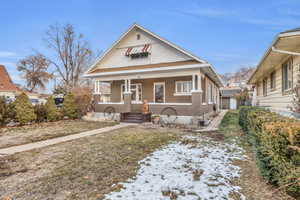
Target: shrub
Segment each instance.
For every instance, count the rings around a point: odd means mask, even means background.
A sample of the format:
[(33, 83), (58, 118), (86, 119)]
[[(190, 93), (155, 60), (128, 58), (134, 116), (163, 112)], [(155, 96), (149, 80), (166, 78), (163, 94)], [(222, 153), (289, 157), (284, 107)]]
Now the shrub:
[(39, 122), (43, 122), (47, 120), (47, 109), (45, 105), (43, 104), (38, 104), (34, 106), (34, 111), (36, 115), (36, 122), (41, 123)]
[(60, 119), (61, 118), (60, 115), (59, 111), (58, 111), (53, 97), (51, 96), (47, 98), (46, 109), (47, 113), (47, 117), (46, 115), (48, 121), (56, 121)]
[(258, 165), (262, 174), (269, 182), (286, 188), (286, 191), (291, 194), (296, 196), (300, 196), (300, 126), (300, 122), (294, 119), (284, 117), (261, 108), (251, 107), (241, 107), (239, 115), (239, 123), (247, 135), (250, 142), (253, 146), (255, 150)]
[(85, 87), (77, 87), (72, 89), (72, 93), (74, 96), (76, 105), (77, 105), (80, 117), (81, 116), (86, 115), (86, 114), (89, 110), (91, 106), (92, 98), (92, 92), (91, 88)]
[(8, 103), (7, 105), (5, 97), (0, 97), (0, 125), (6, 125), (4, 124), (8, 123), (9, 119), (8, 112)]
[(8, 112), (7, 116), (8, 118), (8, 122), (13, 121), (17, 120), (16, 119), (16, 115), (15, 102), (10, 102), (8, 105), (7, 110), (8, 108)]
[(79, 113), (78, 108), (75, 101), (74, 95), (71, 93), (67, 94), (64, 98), (63, 106), (62, 107), (62, 111), (64, 115), (65, 116), (69, 118), (70, 119), (75, 119), (79, 117)]
[(28, 97), (25, 93), (23, 93), (17, 97), (14, 103), (15, 107), (16, 115), (16, 120), (22, 125), (33, 121), (36, 119), (36, 115), (34, 111), (34, 109)]

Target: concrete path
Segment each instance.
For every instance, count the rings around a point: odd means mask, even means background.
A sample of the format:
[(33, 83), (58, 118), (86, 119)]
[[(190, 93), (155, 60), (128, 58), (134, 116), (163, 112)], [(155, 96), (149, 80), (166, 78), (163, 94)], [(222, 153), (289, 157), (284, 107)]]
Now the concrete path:
[(121, 124), (109, 127), (105, 127), (100, 129), (93, 130), (75, 134), (46, 140), (27, 144), (15, 146), (7, 148), (0, 149), (0, 156), (3, 155), (7, 155), (16, 153), (44, 147), (60, 143), (77, 139), (102, 133), (115, 130), (126, 127), (135, 125), (137, 124), (122, 123)]
[(228, 110), (221, 110), (218, 116), (212, 120), (210, 124), (206, 127), (203, 129), (199, 130), (199, 132), (206, 132), (217, 131), (219, 128), (219, 126), (221, 122)]

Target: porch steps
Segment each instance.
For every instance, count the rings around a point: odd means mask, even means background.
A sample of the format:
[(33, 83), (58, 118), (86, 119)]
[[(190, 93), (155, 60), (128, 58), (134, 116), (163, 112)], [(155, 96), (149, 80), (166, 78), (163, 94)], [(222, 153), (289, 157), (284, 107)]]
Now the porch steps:
[(142, 123), (148, 121), (146, 117), (145, 117), (146, 115), (142, 113), (128, 112), (130, 113), (121, 113), (121, 122), (132, 123)]

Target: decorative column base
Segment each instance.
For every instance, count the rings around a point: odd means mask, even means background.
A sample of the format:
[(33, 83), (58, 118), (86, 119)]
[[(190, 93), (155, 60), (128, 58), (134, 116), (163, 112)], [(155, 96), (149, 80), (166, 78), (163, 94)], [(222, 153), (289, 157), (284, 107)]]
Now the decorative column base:
[(131, 112), (132, 109), (130, 108), (132, 107), (131, 102), (131, 92), (125, 92), (124, 95), (124, 112)]

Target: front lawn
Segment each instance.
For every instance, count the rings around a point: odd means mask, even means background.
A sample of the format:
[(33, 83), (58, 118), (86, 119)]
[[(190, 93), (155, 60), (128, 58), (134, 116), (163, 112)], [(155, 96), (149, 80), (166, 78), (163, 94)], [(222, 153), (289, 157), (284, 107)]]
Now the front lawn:
[[(178, 132), (165, 129), (155, 129), (139, 127), (131, 127), (110, 132), (88, 137), (27, 152), (19, 153), (12, 156), (0, 158), (0, 198), (7, 197), (14, 199), (30, 200), (51, 199), (102, 199), (104, 194), (117, 190), (121, 186), (116, 183), (122, 182), (135, 175), (139, 165), (138, 162), (144, 158), (156, 149), (171, 142), (178, 139)], [(115, 183), (115, 187), (110, 187)]]
[(65, 120), (61, 121), (42, 123), (38, 123), (31, 125), (16, 127), (0, 128), (0, 148), (4, 148), (12, 146), (30, 143), (39, 141), (53, 138), (82, 132), (102, 128), (108, 126), (112, 126), (116, 124), (116, 122), (94, 122), (79, 120)]

